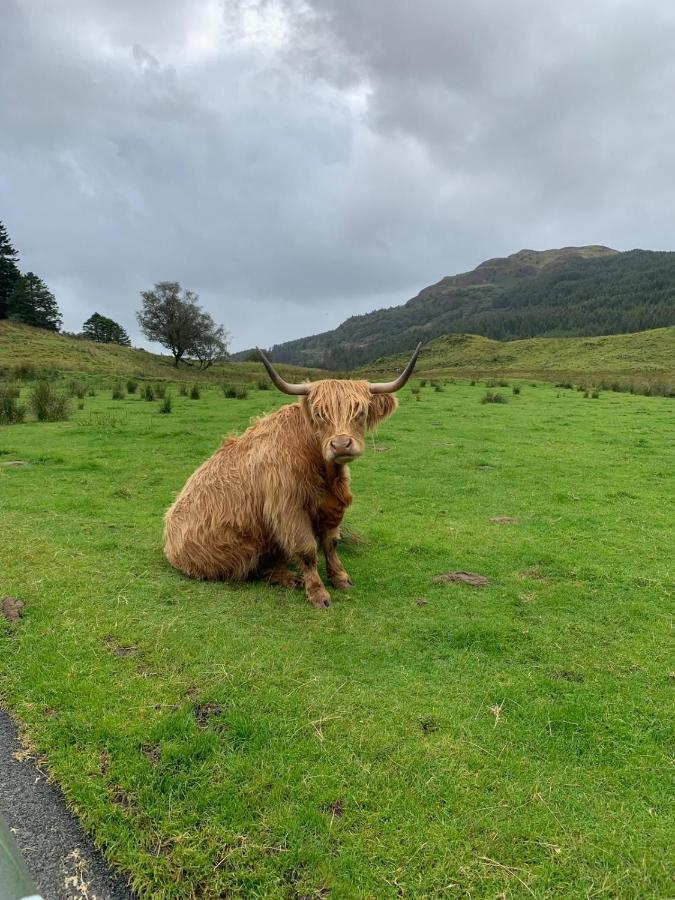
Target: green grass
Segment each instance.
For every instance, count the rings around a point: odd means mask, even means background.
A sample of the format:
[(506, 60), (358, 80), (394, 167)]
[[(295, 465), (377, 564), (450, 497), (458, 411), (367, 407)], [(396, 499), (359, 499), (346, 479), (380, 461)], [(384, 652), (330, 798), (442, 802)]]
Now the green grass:
[[(77, 339), (0, 319), (0, 376), (12, 376), (18, 367), (28, 366), (34, 368), (38, 375), (57, 373), (88, 374), (94, 376), (114, 376), (118, 379), (139, 378), (194, 380), (212, 382), (235, 378), (247, 382), (260, 378), (262, 371), (261, 363), (227, 363), (215, 365), (204, 371), (183, 364), (176, 370), (171, 357), (154, 354), (147, 351)], [(278, 368), (287, 378), (302, 381), (308, 377), (308, 370), (301, 367), (283, 365)]]
[[(593, 381), (617, 379), (624, 382), (646, 383), (663, 382), (675, 392), (675, 326), (634, 333), (597, 337), (545, 338), (500, 342), (475, 335), (453, 334), (442, 337), (425, 346), (417, 365), (416, 373), (427, 375), (445, 375), (481, 373), (553, 379), (569, 378)], [(402, 369), (410, 355), (403, 353), (370, 364), (363, 369), (369, 376), (383, 377)]]
[[(672, 748), (672, 661), (667, 643), (672, 616), (673, 478), (673, 400), (607, 393), (592, 401), (576, 391), (527, 384), (504, 405), (480, 404), (485, 385), (460, 382), (401, 395), (401, 406), (353, 469), (355, 500), (347, 521), (363, 540), (348, 542), (342, 556), (357, 586), (324, 612), (311, 609), (301, 593), (255, 584), (199, 583), (180, 577), (161, 558), (162, 514), (187, 477), (226, 434), (285, 400), (277, 394), (253, 389), (246, 400), (227, 400), (219, 387), (205, 388), (198, 403), (174, 390), (170, 417), (136, 394), (114, 402), (109, 391), (87, 399), (70, 421), (0, 427), (1, 592), (26, 600), (26, 617), (15, 626), (0, 625), (0, 692), (100, 847), (128, 875), (141, 898), (298, 897), (664, 897), (672, 895), (672, 785), (667, 776), (668, 748)], [(432, 581), (447, 570), (470, 570), (490, 577), (485, 589)], [(517, 523), (496, 525), (493, 516), (512, 516)]]

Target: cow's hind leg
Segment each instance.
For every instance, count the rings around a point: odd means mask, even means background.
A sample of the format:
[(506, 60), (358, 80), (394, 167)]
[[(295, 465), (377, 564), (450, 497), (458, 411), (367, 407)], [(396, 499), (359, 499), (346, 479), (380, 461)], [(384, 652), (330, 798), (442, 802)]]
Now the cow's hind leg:
[(199, 536), (184, 538), (181, 543), (178, 552), (167, 554), (168, 561), (185, 574), (191, 577), (209, 580), (225, 580), (236, 581), (245, 580), (256, 567), (258, 562), (259, 550), (254, 542), (242, 537), (231, 529), (225, 529), (219, 534), (217, 539), (201, 540)]
[(299, 588), (303, 586), (303, 576), (291, 569), (279, 568), (271, 571), (267, 574), (266, 579), (271, 585), (277, 585), (291, 589)]
[(253, 577), (265, 580), (270, 584), (285, 587), (290, 589), (295, 588), (303, 587), (303, 578), (299, 573), (292, 570), (287, 567), (287, 561), (281, 553), (270, 553), (262, 556), (254, 573)]

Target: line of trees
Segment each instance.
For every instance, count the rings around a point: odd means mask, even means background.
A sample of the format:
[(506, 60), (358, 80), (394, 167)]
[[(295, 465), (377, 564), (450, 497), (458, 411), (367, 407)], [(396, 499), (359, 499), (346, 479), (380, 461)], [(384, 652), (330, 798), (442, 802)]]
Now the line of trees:
[[(182, 362), (204, 369), (227, 357), (229, 334), (223, 327), (216, 324), (211, 315), (199, 306), (197, 294), (181, 287), (178, 282), (165, 281), (156, 283), (153, 289), (141, 292), (142, 307), (137, 316), (143, 334), (152, 341), (160, 344), (172, 353), (176, 368)], [(44, 282), (32, 272), (22, 273), (18, 264), (19, 256), (11, 241), (4, 225), (0, 221), (0, 319), (9, 319), (29, 325), (58, 332), (62, 325), (62, 316), (55, 298)], [(95, 312), (84, 322), (81, 333), (67, 333), (76, 338), (131, 347), (131, 341), (124, 327), (107, 316)]]

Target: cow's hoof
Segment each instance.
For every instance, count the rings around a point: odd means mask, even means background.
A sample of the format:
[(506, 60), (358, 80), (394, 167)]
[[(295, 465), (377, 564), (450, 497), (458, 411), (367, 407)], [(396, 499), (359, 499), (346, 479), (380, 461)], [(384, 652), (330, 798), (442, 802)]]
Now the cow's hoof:
[(316, 608), (325, 608), (331, 606), (331, 601), (329, 593), (325, 590), (323, 591), (318, 591), (307, 598), (309, 599), (310, 604)]
[(354, 585), (353, 581), (347, 576), (332, 579), (332, 584), (335, 589), (344, 590), (352, 588)]

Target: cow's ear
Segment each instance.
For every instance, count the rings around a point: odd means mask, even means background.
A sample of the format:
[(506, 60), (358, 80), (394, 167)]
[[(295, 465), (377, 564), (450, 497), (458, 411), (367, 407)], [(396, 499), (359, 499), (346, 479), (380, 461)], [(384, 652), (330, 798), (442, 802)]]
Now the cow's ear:
[(396, 398), (390, 394), (376, 394), (371, 395), (367, 418), (366, 428), (370, 429), (374, 428), (379, 422), (385, 419), (389, 416), (396, 410), (398, 403)]

